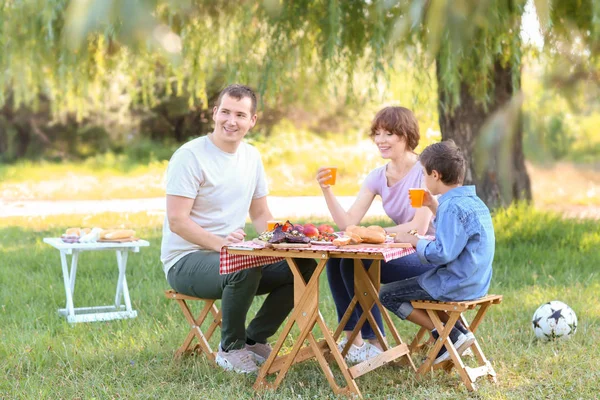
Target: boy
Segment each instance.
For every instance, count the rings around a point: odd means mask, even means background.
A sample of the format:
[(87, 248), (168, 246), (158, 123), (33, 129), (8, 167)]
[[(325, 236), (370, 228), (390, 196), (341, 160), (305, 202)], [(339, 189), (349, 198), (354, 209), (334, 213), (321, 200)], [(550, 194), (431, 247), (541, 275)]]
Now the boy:
[[(490, 212), (484, 203), (477, 197), (474, 186), (462, 186), (466, 168), (466, 163), (460, 150), (452, 140), (448, 140), (428, 146), (419, 157), (424, 170), (427, 189), (423, 205), (428, 207), (435, 216), (434, 224), (436, 229), (435, 240), (422, 239), (407, 233), (398, 234), (395, 240), (399, 242), (409, 242), (415, 247), (422, 263), (431, 263), (437, 267), (416, 277), (384, 285), (380, 293), (380, 300), (385, 307), (402, 319), (406, 319), (430, 330), (434, 338), (438, 337), (432, 321), (424, 310), (415, 310), (409, 301), (413, 300), (459, 301), (476, 299), (486, 295), (490, 284), (495, 246), (495, 238)], [(460, 355), (474, 343), (475, 337), (458, 321), (449, 336)], [(449, 354), (444, 345), (433, 364), (437, 364), (449, 358)], [(448, 314), (439, 313), (442, 322), (448, 321)], [(437, 201), (435, 195), (441, 195)]]

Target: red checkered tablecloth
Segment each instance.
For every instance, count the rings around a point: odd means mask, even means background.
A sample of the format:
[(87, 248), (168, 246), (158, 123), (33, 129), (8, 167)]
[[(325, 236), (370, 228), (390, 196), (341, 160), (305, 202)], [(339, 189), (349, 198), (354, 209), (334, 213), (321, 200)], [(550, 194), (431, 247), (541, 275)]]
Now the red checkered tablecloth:
[[(249, 241), (226, 247), (222, 247), (220, 254), (220, 274), (227, 274), (239, 271), (247, 268), (251, 268), (269, 264), (283, 260), (283, 257), (278, 257), (258, 255), (248, 255), (232, 254), (228, 252), (229, 248), (250, 250), (255, 249), (263, 249), (264, 245)], [(415, 249), (411, 247), (407, 248), (393, 248), (371, 247), (366, 246), (364, 247), (347, 249), (338, 247), (331, 245), (313, 245), (309, 248), (304, 249), (298, 248), (293, 248), (294, 252), (309, 252), (313, 253), (321, 251), (327, 251), (333, 253), (377, 254), (381, 254), (385, 262), (395, 259), (414, 253)]]

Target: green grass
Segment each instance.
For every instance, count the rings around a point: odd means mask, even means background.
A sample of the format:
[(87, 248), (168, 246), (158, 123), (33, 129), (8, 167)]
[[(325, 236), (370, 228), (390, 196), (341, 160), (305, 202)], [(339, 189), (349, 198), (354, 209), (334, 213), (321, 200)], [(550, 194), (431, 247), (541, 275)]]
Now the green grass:
[[(177, 362), (172, 355), (189, 330), (177, 305), (165, 298), (162, 291), (168, 288), (159, 260), (161, 217), (139, 213), (135, 214), (102, 214), (84, 219), (79, 216), (0, 219), (0, 375), (0, 398), (95, 398), (312, 399), (335, 398), (315, 360), (294, 366), (278, 390), (255, 393), (252, 388), (253, 378), (220, 371), (201, 357), (190, 357)], [(498, 386), (482, 380), (478, 394), (468, 393), (455, 374), (436, 373), (419, 382), (408, 369), (386, 366), (357, 379), (365, 398), (573, 399), (597, 397), (597, 383), (600, 379), (600, 278), (598, 273), (600, 238), (597, 222), (566, 220), (525, 207), (515, 207), (495, 215), (497, 247), (491, 293), (504, 294), (504, 302), (490, 310), (479, 330), (480, 344), (498, 372)], [(68, 226), (117, 226), (123, 224), (136, 227), (140, 236), (150, 241), (151, 246), (129, 256), (128, 279), (133, 305), (140, 315), (130, 320), (68, 325), (56, 310), (64, 306), (65, 299), (58, 251), (42, 243), (42, 237), (57, 236)], [(114, 254), (94, 252), (81, 255), (75, 294), (75, 306), (109, 304), (115, 295), (116, 267)], [(544, 343), (535, 340), (529, 320), (540, 303), (553, 299), (563, 300), (574, 309), (579, 319), (578, 332), (569, 342)], [(321, 310), (330, 327), (335, 325), (335, 313), (326, 280), (323, 274)], [(416, 332), (416, 326), (394, 319), (403, 338), (408, 341)], [(257, 298), (249, 315), (253, 315), (263, 299)]]

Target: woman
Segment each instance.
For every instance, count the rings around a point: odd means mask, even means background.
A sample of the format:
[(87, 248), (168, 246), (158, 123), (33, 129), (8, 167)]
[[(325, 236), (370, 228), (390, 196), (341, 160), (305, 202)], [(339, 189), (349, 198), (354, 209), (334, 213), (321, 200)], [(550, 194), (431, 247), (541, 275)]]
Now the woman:
[[(433, 234), (432, 217), (431, 211), (427, 207), (411, 208), (407, 189), (415, 187), (425, 187), (422, 168), (414, 151), (420, 139), (418, 124), (413, 113), (404, 107), (386, 107), (377, 113), (371, 125), (371, 137), (378, 148), (383, 159), (390, 160), (387, 164), (372, 171), (366, 178), (352, 206), (346, 212), (337, 200), (330, 186), (324, 183), (331, 176), (327, 168), (320, 168), (316, 176), (335, 224), (343, 231), (347, 226), (359, 224), (377, 195), (381, 197), (384, 210), (396, 225), (384, 228), (387, 233), (406, 232), (414, 229), (420, 234)], [(354, 295), (353, 260), (330, 259), (327, 264), (327, 275), (339, 319), (340, 321)], [(432, 265), (422, 265), (414, 252), (408, 256), (382, 263), (381, 272), (381, 283), (389, 283), (419, 275), (432, 268)], [(349, 362), (361, 362), (382, 352), (382, 346), (378, 341), (370, 324), (366, 321), (346, 356)], [(358, 305), (344, 329), (346, 335), (339, 347), (344, 346), (362, 313)], [(379, 308), (373, 307), (372, 312), (382, 334), (384, 330)], [(365, 261), (366, 266), (370, 265), (370, 261)]]

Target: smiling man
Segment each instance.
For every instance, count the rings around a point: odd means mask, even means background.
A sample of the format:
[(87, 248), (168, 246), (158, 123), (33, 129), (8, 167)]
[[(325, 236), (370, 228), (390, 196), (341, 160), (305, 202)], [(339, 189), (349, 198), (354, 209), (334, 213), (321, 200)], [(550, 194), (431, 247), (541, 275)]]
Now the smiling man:
[[(166, 183), (167, 214), (164, 221), (161, 257), (168, 283), (174, 290), (187, 295), (204, 298), (221, 299), (222, 321), (222, 335), (216, 362), (225, 369), (241, 373), (257, 373), (257, 364), (265, 360), (272, 351), (266, 340), (275, 333), (293, 307), (293, 275), (284, 261), (225, 275), (219, 275), (219, 252), (223, 246), (244, 241), (246, 219), (249, 215), (257, 232), (265, 232), (268, 220), (273, 218), (267, 204), (268, 186), (260, 155), (254, 147), (243, 141), (244, 137), (256, 123), (257, 98), (254, 92), (247, 86), (235, 84), (229, 86), (222, 91), (213, 110), (214, 129), (212, 133), (195, 139), (185, 144), (176, 151), (169, 162)], [(255, 318), (245, 327), (246, 315), (255, 296), (269, 293)], [(316, 265), (314, 260), (296, 259), (306, 281), (310, 278)]]

